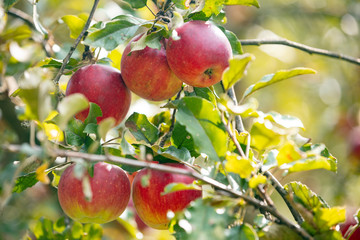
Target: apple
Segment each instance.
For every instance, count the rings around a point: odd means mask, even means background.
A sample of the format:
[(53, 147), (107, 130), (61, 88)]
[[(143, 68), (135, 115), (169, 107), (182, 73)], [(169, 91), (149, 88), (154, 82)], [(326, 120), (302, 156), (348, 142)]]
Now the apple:
[[(133, 181), (132, 188), (132, 197), (136, 211), (142, 221), (149, 226), (156, 229), (167, 229), (170, 221), (167, 216), (168, 211), (177, 212), (184, 210), (190, 203), (192, 201), (202, 196), (201, 190), (182, 190), (163, 195), (162, 194), (166, 185), (173, 183), (180, 183), (191, 184), (195, 179), (189, 176), (164, 172), (156, 170), (152, 170), (144, 168), (138, 172)], [(176, 163), (167, 163), (163, 165), (185, 169), (191, 171), (193, 171), (190, 168), (182, 164)], [(149, 177), (147, 186), (143, 186), (142, 182), (144, 181), (143, 177), (145, 178)]]
[(209, 22), (199, 21), (197, 20), (188, 22), (175, 29), (172, 35), (167, 42), (166, 49), (167, 60), (171, 69), (179, 78), (181, 80), (189, 85), (196, 87), (208, 87), (215, 84), (221, 80), (223, 72), (229, 65), (229, 61), (232, 56), (232, 48), (225, 34), (217, 27)]
[(75, 165), (71, 165), (65, 170), (61, 176), (58, 187), (58, 196), (59, 202), (63, 210), (70, 218), (83, 223), (98, 223), (100, 224), (112, 221), (119, 217), (126, 208), (130, 199), (131, 191), (130, 182), (125, 171), (119, 167), (108, 163), (99, 162), (94, 165), (94, 174), (91, 178), (88, 174), (92, 193), (91, 201), (86, 200), (83, 192), (82, 181), (76, 178), (74, 174), (74, 169)]
[[(82, 93), (89, 101), (97, 104), (101, 108), (103, 116), (96, 119), (99, 124), (104, 118), (113, 117), (118, 125), (123, 119), (124, 119), (129, 109), (131, 101), (131, 93), (124, 83), (121, 76), (120, 71), (112, 67), (98, 64), (92, 64), (79, 69), (73, 74), (68, 83), (66, 91), (67, 96), (74, 93)], [(88, 109), (78, 113), (75, 117), (83, 122), (88, 115), (89, 110)]]
[(143, 35), (138, 35), (130, 41), (124, 50), (121, 62), (121, 72), (125, 83), (130, 90), (142, 98), (153, 101), (159, 101), (171, 98), (181, 89), (182, 83), (169, 67), (164, 46), (164, 38), (161, 42), (161, 48), (160, 50), (147, 47), (141, 50), (134, 51), (130, 53), (131, 49), (131, 43), (138, 40)]

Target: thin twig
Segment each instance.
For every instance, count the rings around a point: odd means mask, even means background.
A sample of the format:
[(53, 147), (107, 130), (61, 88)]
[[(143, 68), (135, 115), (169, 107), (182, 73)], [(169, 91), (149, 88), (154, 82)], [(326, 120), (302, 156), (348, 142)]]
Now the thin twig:
[(308, 53), (310, 54), (314, 54), (326, 56), (332, 58), (343, 60), (357, 65), (360, 65), (360, 58), (356, 58), (342, 54), (337, 53), (333, 52), (323, 49), (311, 47), (306, 45), (295, 42), (285, 39), (248, 39), (246, 40), (240, 40), (240, 41), (243, 46), (250, 45), (254, 45), (258, 46), (268, 44), (273, 44), (284, 45), (295, 48)]
[[(48, 153), (53, 156), (56, 157), (81, 158), (90, 161), (96, 161), (94, 162), (104, 161), (131, 166), (141, 167), (145, 167), (154, 170), (190, 176), (212, 186), (217, 189), (219, 193), (225, 193), (230, 196), (236, 198), (241, 198), (249, 204), (259, 209), (261, 209), (270, 213), (277, 219), (279, 223), (285, 225), (296, 232), (298, 234), (304, 239), (309, 240), (313, 239), (305, 230), (298, 225), (290, 221), (285, 217), (275, 208), (265, 204), (258, 200), (249, 196), (245, 195), (241, 192), (230, 188), (224, 184), (217, 181), (209, 177), (203, 175), (197, 172), (179, 168), (169, 166), (161, 164), (153, 163), (146, 161), (142, 161), (125, 158), (111, 155), (98, 155), (59, 149), (57, 148), (50, 148)], [(4, 145), (5, 150), (13, 152), (17, 152), (21, 151), (21, 145)], [(38, 149), (36, 150), (41, 150), (41, 147), (32, 147)]]
[(79, 35), (75, 41), (75, 42), (66, 56), (63, 60), (62, 64), (55, 78), (54, 77), (54, 82), (57, 86), (59, 81), (59, 80), (62, 75), (65, 68), (72, 55), (75, 50), (86, 32), (90, 26), (90, 24), (96, 9), (98, 4), (100, 0), (94, 0), (94, 3), (84, 27)]
[[(241, 156), (242, 158), (246, 158), (246, 156), (242, 148), (241, 147), (241, 146), (237, 140), (236, 137), (233, 132), (232, 132), (230, 127), (229, 124), (226, 123), (224, 115), (224, 113), (222, 113), (221, 116), (222, 122), (223, 122), (230, 137), (234, 143), (236, 147), (236, 148)], [(229, 123), (229, 121), (227, 122)]]
[(262, 173), (269, 179), (270, 179), (272, 185), (280, 195), (286, 204), (294, 218), (296, 222), (300, 225), (302, 224), (304, 220), (302, 216), (300, 214), (291, 204), (287, 197), (288, 193), (281, 184), (269, 171), (266, 171)]

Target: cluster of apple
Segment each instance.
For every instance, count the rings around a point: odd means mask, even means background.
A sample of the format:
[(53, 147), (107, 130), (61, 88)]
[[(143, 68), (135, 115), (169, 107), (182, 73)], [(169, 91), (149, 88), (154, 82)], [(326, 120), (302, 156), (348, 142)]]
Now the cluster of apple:
[[(161, 40), (161, 49), (146, 47), (141, 50), (131, 51), (131, 44), (140, 39), (142, 35), (135, 36), (126, 47), (121, 60), (121, 73), (115, 68), (95, 64), (83, 67), (74, 73), (69, 82), (65, 94), (81, 93), (87, 97), (89, 101), (99, 105), (103, 113), (103, 117), (97, 118), (98, 122), (107, 117), (113, 117), (118, 125), (124, 119), (129, 109), (131, 98), (130, 90), (144, 99), (155, 101), (159, 101), (171, 98), (180, 90), (183, 83), (196, 87), (208, 87), (220, 81), (224, 71), (229, 65), (229, 61), (232, 56), (231, 46), (225, 34), (217, 27), (209, 22), (199, 21), (190, 21), (175, 29), (170, 38)], [(79, 113), (76, 117), (81, 120), (85, 120), (88, 110)]]
[[(142, 35), (135, 36), (125, 48), (121, 62), (121, 72), (115, 68), (96, 64), (83, 67), (76, 71), (69, 81), (66, 91), (66, 95), (81, 93), (91, 102), (96, 103), (101, 108), (103, 115), (97, 119), (98, 123), (107, 117), (113, 117), (118, 125), (124, 119), (129, 109), (131, 98), (130, 90), (139, 96), (148, 100), (159, 101), (171, 98), (181, 89), (183, 82), (189, 85), (197, 87), (208, 87), (220, 81), (224, 70), (228, 67), (232, 52), (231, 46), (226, 36), (220, 29), (208, 22), (200, 21), (190, 21), (177, 28), (169, 39), (161, 40), (161, 49), (146, 48), (131, 52), (131, 43), (140, 39)], [(74, 165), (67, 168), (62, 175), (58, 187), (58, 194), (60, 205), (66, 214), (77, 221), (86, 222), (104, 223), (115, 219), (124, 211), (128, 204), (131, 190), (134, 207), (142, 221), (153, 228), (166, 229), (169, 222), (167, 215), (168, 211), (176, 212), (182, 210), (193, 200), (201, 196), (201, 190), (184, 190), (162, 195), (165, 186), (174, 182), (189, 184), (194, 181), (192, 177), (146, 169), (140, 170), (135, 177), (131, 186), (128, 176), (121, 168), (114, 165), (103, 163), (97, 163), (94, 167), (94, 176), (85, 175), (90, 183), (92, 195), (91, 201), (86, 200), (83, 191), (83, 180), (77, 178), (74, 174)], [(76, 118), (84, 121), (88, 114), (89, 109), (77, 114)], [(181, 164), (169, 164), (173, 166), (190, 170), (191, 169)], [(148, 184), (142, 185), (144, 177), (148, 179)]]
[[(130, 200), (130, 196), (132, 196), (133, 204), (140, 219), (149, 226), (156, 229), (166, 229), (170, 221), (167, 215), (169, 211), (176, 212), (180, 211), (187, 207), (191, 201), (201, 197), (201, 190), (184, 190), (163, 194), (165, 186), (171, 183), (178, 183), (191, 184), (195, 179), (188, 176), (158, 171), (158, 170), (143, 169), (137, 172), (131, 184), (128, 176), (125, 171), (118, 166), (102, 162), (94, 164), (94, 172), (91, 178), (87, 173), (83, 176), (88, 178), (92, 195), (91, 200), (86, 200), (83, 190), (83, 179), (78, 179), (74, 173), (75, 164), (68, 167), (61, 176), (58, 187), (58, 199), (63, 210), (68, 216), (77, 221), (84, 223), (98, 223), (100, 224), (115, 220), (122, 214), (128, 205)], [(166, 163), (165, 165), (192, 171), (189, 167), (178, 163)], [(148, 179), (148, 183), (144, 184), (144, 178)]]

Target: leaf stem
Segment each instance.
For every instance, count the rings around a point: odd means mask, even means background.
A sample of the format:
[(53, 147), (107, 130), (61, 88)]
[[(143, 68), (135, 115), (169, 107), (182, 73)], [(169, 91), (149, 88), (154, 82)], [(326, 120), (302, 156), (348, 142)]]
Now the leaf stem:
[(258, 46), (262, 45), (269, 44), (283, 45), (295, 48), (308, 53), (310, 54), (314, 54), (321, 55), (332, 58), (343, 60), (353, 64), (360, 65), (360, 58), (356, 58), (342, 54), (337, 53), (323, 49), (311, 47), (300, 43), (295, 42), (285, 39), (248, 39), (244, 40), (240, 40), (240, 42), (243, 46), (250, 45), (254, 45)]

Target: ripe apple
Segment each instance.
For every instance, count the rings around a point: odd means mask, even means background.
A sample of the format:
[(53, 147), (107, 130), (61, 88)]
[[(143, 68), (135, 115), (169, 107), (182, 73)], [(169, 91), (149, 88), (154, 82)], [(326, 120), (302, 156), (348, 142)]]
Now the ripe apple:
[(58, 187), (58, 199), (63, 210), (70, 218), (83, 223), (97, 223), (102, 224), (114, 220), (120, 216), (127, 206), (131, 195), (131, 187), (126, 172), (119, 167), (114, 165), (101, 162), (94, 164), (94, 174), (92, 178), (88, 175), (92, 193), (92, 197), (91, 201), (86, 200), (83, 192), (82, 181), (76, 178), (74, 174), (74, 169), (75, 165), (71, 165), (65, 170), (61, 176)]
[(229, 61), (232, 56), (232, 48), (225, 34), (217, 27), (209, 22), (199, 21), (198, 20), (188, 22), (177, 28), (173, 34), (173, 36), (169, 38), (166, 48), (167, 59), (170, 67), (179, 79), (188, 84), (195, 87), (208, 87), (220, 81), (224, 71), (229, 65)]
[(129, 42), (124, 51), (121, 61), (121, 72), (125, 83), (130, 90), (142, 98), (153, 101), (159, 101), (171, 98), (173, 96), (181, 89), (182, 83), (176, 76), (170, 68), (167, 61), (166, 52), (164, 46), (164, 40), (160, 41), (162, 45), (160, 50), (147, 47), (141, 50), (134, 51), (130, 53), (131, 49), (131, 43), (138, 40), (143, 35), (138, 35)]
[[(66, 91), (66, 96), (75, 93), (81, 93), (91, 102), (95, 103), (100, 106), (103, 116), (96, 119), (98, 123), (104, 119), (109, 117), (113, 117), (118, 125), (123, 119), (124, 119), (129, 109), (131, 101), (131, 93), (124, 83), (119, 70), (108, 66), (97, 64), (93, 64), (81, 68), (76, 71), (71, 78), (68, 83)], [(84, 121), (88, 114), (89, 110), (87, 109), (77, 114), (76, 118)]]
[[(165, 186), (171, 183), (180, 183), (191, 184), (195, 179), (189, 176), (147, 169), (144, 168), (138, 172), (133, 181), (132, 188), (132, 197), (136, 211), (143, 222), (149, 226), (156, 229), (167, 229), (168, 225), (170, 221), (167, 217), (168, 211), (178, 212), (186, 208), (190, 202), (202, 196), (201, 190), (184, 190), (173, 192), (162, 196)], [(176, 163), (167, 163), (163, 165), (185, 169), (191, 171), (191, 169), (184, 165)], [(142, 185), (143, 178), (149, 177), (147, 186)]]

